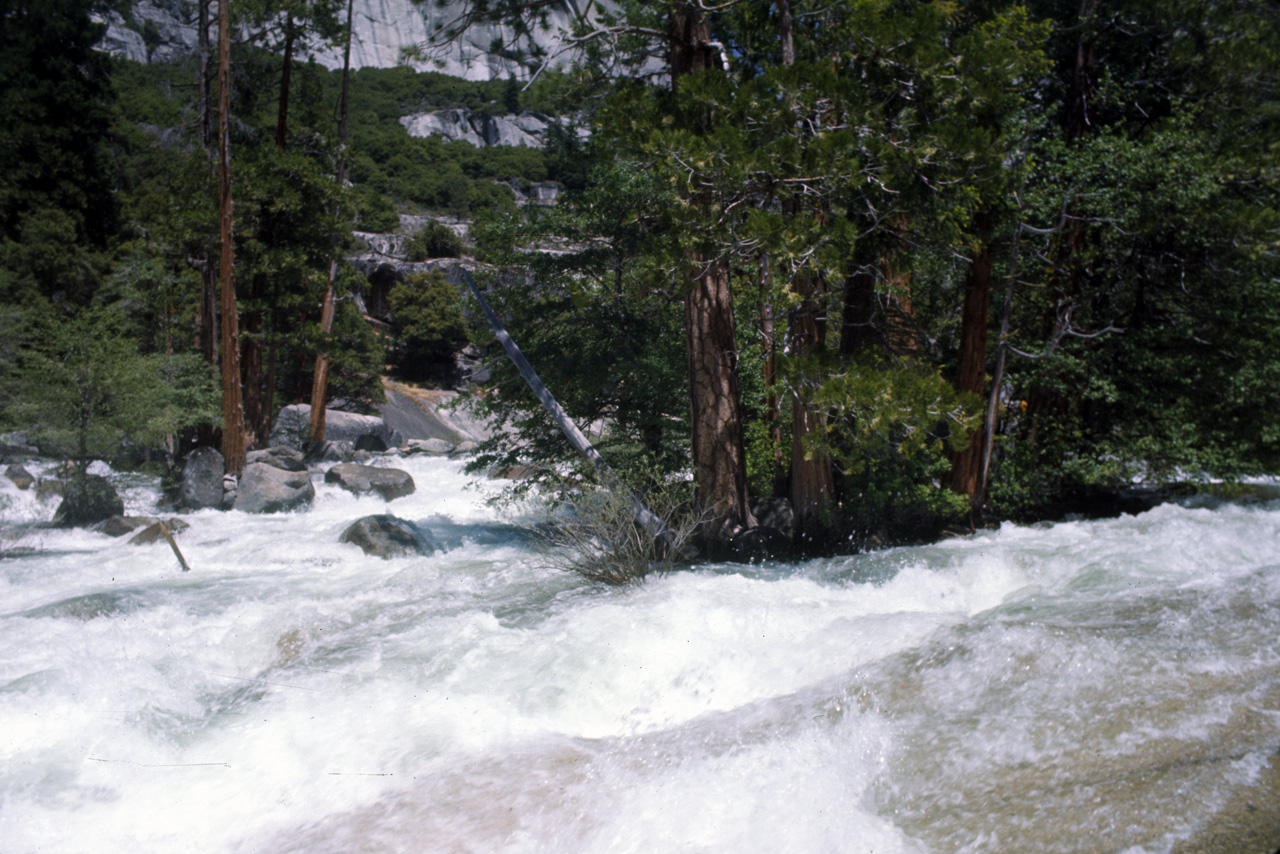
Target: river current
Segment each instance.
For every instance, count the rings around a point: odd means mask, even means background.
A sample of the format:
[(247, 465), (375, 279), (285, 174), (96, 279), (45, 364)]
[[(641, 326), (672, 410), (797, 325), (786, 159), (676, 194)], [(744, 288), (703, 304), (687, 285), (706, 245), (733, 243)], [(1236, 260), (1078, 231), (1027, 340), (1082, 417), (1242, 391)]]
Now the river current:
[[(1113, 520), (1005, 527), (933, 545), (798, 563), (709, 565), (651, 580), (635, 590), (601, 590), (557, 569), (516, 526), (483, 504), (488, 484), (472, 484), (455, 461), (418, 457), (386, 460), (414, 475), (417, 493), (388, 503), (320, 483), (310, 511), (267, 516), (197, 511), (178, 541), (193, 571), (183, 574), (167, 544), (137, 546), (90, 531), (30, 530), (18, 544), (36, 552), (0, 560), (0, 852), (30, 852), (310, 852), (1001, 852), (1172, 851), (1264, 772), (1280, 746), (1280, 502), (1172, 504)], [(446, 549), (430, 557), (379, 560), (337, 540), (354, 518), (384, 511), (425, 524)], [(54, 507), (0, 479), (0, 517), (6, 525), (51, 518)], [(127, 513), (155, 514), (156, 482), (124, 476)]]

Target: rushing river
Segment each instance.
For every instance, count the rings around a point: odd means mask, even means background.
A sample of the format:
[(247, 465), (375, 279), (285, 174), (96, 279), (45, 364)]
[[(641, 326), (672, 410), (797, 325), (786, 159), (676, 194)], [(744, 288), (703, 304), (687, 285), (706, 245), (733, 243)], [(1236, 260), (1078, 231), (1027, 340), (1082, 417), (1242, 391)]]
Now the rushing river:
[[(938, 544), (794, 564), (714, 565), (655, 579), (635, 590), (599, 590), (551, 567), (515, 527), (499, 519), (451, 460), (391, 460), (414, 475), (418, 492), (389, 504), (320, 483), (309, 512), (268, 516), (198, 511), (178, 541), (194, 571), (183, 574), (167, 545), (136, 546), (90, 531), (32, 530), (23, 543), (37, 553), (0, 560), (0, 852), (25, 852), (549, 852), (1051, 852), (1172, 850), (1263, 774), (1280, 746), (1280, 502), (1164, 507), (1116, 520), (1004, 528)], [(383, 511), (424, 523), (447, 548), (433, 557), (382, 561), (336, 541), (351, 519)], [(0, 478), (4, 523), (50, 518), (54, 508)], [(155, 482), (134, 479), (126, 490), (127, 513), (155, 513)]]

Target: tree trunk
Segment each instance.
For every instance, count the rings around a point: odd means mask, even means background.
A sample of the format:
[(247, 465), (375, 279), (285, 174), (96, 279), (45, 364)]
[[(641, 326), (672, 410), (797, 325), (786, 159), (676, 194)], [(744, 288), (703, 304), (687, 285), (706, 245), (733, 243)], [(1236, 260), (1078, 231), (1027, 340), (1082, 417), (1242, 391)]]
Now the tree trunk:
[(669, 542), (671, 535), (665, 524), (656, 515), (649, 511), (621, 480), (573, 422), (541, 380), (474, 283), (469, 271), (464, 267), (462, 271), (463, 278), (479, 304), (496, 337), (523, 378), (574, 448), (593, 464), (606, 486), (617, 494), (629, 499), (632, 505), (636, 522), (658, 541)]
[(842, 310), (839, 350), (842, 356), (851, 357), (872, 351), (877, 342), (876, 315), (875, 272), (866, 266), (854, 270), (846, 279)]
[[(217, 316), (219, 303), (217, 268), (214, 262), (214, 235), (209, 232), (197, 263), (201, 279), (200, 303), (198, 313), (197, 347), (203, 359), (211, 365), (217, 364), (219, 357)], [(200, 140), (212, 171), (216, 170), (217, 150), (213, 132), (210, 79), (211, 55), (209, 39), (210, 19), (209, 12), (210, 0), (197, 0), (198, 57), (198, 121)], [(216, 428), (211, 424), (201, 424), (196, 432), (200, 445), (214, 445)]]
[(749, 510), (746, 482), (745, 453), (736, 369), (737, 351), (727, 262), (716, 260), (705, 265), (685, 297), (685, 320), (691, 406), (692, 445), (696, 503), (700, 511), (708, 515), (704, 538), (706, 546), (712, 546), (741, 527), (751, 527), (756, 523)]
[[(986, 216), (980, 215), (975, 222), (981, 235), (982, 242), (969, 267), (962, 318), (959, 359), (956, 381), (957, 391), (974, 394), (981, 400), (985, 391), (986, 347), (992, 261), (992, 250), (987, 232), (988, 222)], [(981, 428), (971, 432), (968, 443), (962, 450), (951, 453), (951, 468), (948, 479), (952, 489), (971, 498), (978, 494), (982, 465), (983, 432)]]
[(247, 444), (253, 446), (262, 435), (262, 424), (264, 419), (262, 369), (263, 306), (265, 302), (265, 290), (264, 273), (253, 276), (252, 299), (245, 320), (245, 335), (241, 342), (241, 361), (243, 405)]
[[(724, 258), (699, 257), (696, 252), (686, 263), (696, 273), (685, 297), (685, 326), (689, 373), (695, 502), (706, 516), (702, 534), (704, 548), (710, 552), (739, 529), (756, 523), (750, 512), (746, 482), (745, 451), (736, 368), (737, 353), (728, 264)], [(719, 57), (710, 40), (710, 28), (696, 6), (674, 9), (669, 20), (670, 64), (673, 91), (678, 91), (679, 80), (686, 74), (719, 68)]]
[[(324, 441), (329, 358), (323, 348), (317, 355), (314, 366), (308, 436), (312, 442)], [(340, 151), (336, 179), (340, 191), (345, 179), (345, 150), (348, 107), (348, 88), (350, 72), (350, 52), (353, 28), (352, 24), (353, 0), (348, 0), (346, 40), (344, 50), (344, 61), (339, 110), (339, 141)], [(337, 260), (331, 257), (329, 267), (326, 290), (322, 301), (321, 318), (321, 335), (326, 336), (331, 332), (335, 306), (334, 283), (337, 272)]]
[[(813, 378), (802, 377), (795, 388), (792, 406), (791, 501), (796, 520), (797, 535), (803, 540), (821, 536), (831, 516), (831, 505), (835, 492), (833, 466), (829, 453), (816, 452), (809, 447), (811, 437), (825, 432), (825, 415), (808, 401)], [(787, 340), (790, 355), (801, 362), (818, 353), (824, 343), (826, 322), (821, 281), (805, 271), (795, 280), (795, 288), (802, 301), (790, 318)]]
[(233, 275), (232, 198), (230, 148), (228, 126), (230, 91), (230, 48), (228, 0), (219, 0), (219, 106), (218, 115), (220, 202), (220, 262), (222, 322), (221, 327), (222, 383), (223, 399), (222, 412), (224, 421), (222, 451), (229, 472), (238, 476), (245, 466), (246, 447), (240, 382), (237, 309)]
[(279, 101), (277, 127), (276, 144), (279, 149), (285, 149), (287, 141), (287, 124), (293, 55), (297, 32), (292, 16), (287, 14), (286, 23), (286, 36)]
[(793, 17), (790, 0), (777, 0), (777, 7), (779, 14), (779, 30), (781, 45), (781, 60), (783, 67), (790, 67), (794, 65), (795, 58)]

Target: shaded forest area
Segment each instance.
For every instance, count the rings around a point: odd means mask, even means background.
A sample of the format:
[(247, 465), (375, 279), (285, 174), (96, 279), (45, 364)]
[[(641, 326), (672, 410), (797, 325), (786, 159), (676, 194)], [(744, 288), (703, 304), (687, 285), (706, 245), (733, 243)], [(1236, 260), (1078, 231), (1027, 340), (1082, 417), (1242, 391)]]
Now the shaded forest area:
[[(313, 397), (316, 357), (331, 363), (326, 398), (358, 410), (376, 404), (388, 348), (458, 346), (457, 319), (478, 314), (434, 279), (400, 290), (404, 315), (388, 341), (343, 297), (364, 286), (348, 263), (353, 231), (388, 231), (406, 211), (470, 217), (473, 257), (499, 312), (565, 409), (641, 496), (683, 489), (713, 554), (763, 523), (804, 549), (857, 547), (931, 535), (948, 526), (1115, 510), (1132, 490), (1280, 471), (1280, 208), (1278, 204), (1280, 11), (1251, 0), (972, 2), (732, 2), (711, 12), (679, 3), (637, 3), (588, 22), (577, 35), (587, 60), (524, 89), (511, 80), (477, 84), (401, 69), (353, 71), (344, 112), (342, 74), (300, 60), (307, 40), (344, 38), (343, 3), (242, 2), (223, 87), (211, 40), (188, 66), (131, 65), (93, 52), (92, 0), (7, 1), (0, 24), (0, 160), (0, 281), (5, 425), (39, 432), (73, 460), (105, 456), (125, 437), (154, 447), (184, 432), (207, 443), (224, 407), (213, 365), (226, 365), (215, 329), (234, 317), (246, 441), (261, 442), (278, 407)], [(528, 466), (528, 485), (571, 495), (591, 476), (511, 368), (498, 361), (477, 406), (507, 427), (476, 456), (474, 468)], [(407, 113), (455, 104), (500, 113), (532, 108), (588, 125), (589, 141), (561, 128), (546, 149), (485, 148), (409, 137), (397, 120)], [(220, 255), (216, 96), (226, 93), (234, 254)], [(515, 206), (510, 180), (555, 180), (567, 189), (555, 207)], [(530, 21), (537, 2), (468, 6), (472, 20)], [(212, 299), (226, 257), (234, 260), (234, 310)], [(468, 328), (475, 343), (492, 346), (485, 329)]]

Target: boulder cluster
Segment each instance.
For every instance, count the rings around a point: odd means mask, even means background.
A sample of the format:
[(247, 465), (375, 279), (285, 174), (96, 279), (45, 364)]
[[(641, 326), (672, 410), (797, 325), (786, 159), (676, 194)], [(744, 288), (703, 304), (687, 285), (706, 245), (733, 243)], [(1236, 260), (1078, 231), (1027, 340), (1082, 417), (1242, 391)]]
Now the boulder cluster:
[[(214, 447), (198, 447), (187, 454), (176, 480), (168, 485), (165, 499), (170, 509), (181, 512), (212, 510), (266, 514), (305, 510), (315, 498), (317, 481), (335, 485), (355, 495), (375, 495), (388, 502), (413, 494), (417, 486), (408, 472), (389, 464), (394, 459), (413, 455), (454, 456), (471, 451), (482, 436), (473, 422), (436, 413), (434, 407), (390, 389), (386, 418), (331, 411), (326, 414), (328, 441), (310, 444), (299, 441), (309, 416), (309, 406), (286, 406), (275, 426), (272, 447), (250, 452), (239, 478), (229, 473), (222, 454)], [(85, 527), (138, 544), (168, 541), (190, 525), (179, 517), (125, 516), (124, 500), (107, 478), (65, 468), (52, 477), (36, 478), (19, 462), (11, 462), (3, 473), (17, 488), (62, 496), (52, 524), (62, 527)], [(441, 548), (428, 530), (389, 514), (373, 514), (354, 521), (342, 534), (339, 541), (356, 545), (366, 553), (384, 558), (431, 554)], [(36, 448), (5, 445), (6, 457), (21, 459), (39, 455)]]

